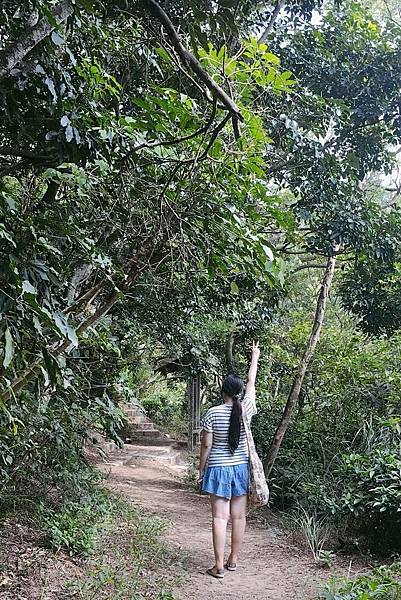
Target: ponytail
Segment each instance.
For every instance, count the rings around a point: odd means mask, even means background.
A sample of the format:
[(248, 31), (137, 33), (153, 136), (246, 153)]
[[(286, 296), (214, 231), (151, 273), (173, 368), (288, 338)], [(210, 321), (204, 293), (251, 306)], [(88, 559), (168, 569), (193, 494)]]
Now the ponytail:
[(242, 409), (241, 400), (243, 394), (244, 384), (243, 380), (238, 375), (230, 374), (223, 380), (221, 393), (231, 397), (233, 402), (230, 418), (228, 437), (228, 445), (231, 453), (234, 454), (238, 447), (240, 438)]
[(233, 455), (237, 449), (239, 444), (241, 428), (241, 424), (242, 406), (240, 400), (240, 395), (238, 394), (232, 396), (233, 404), (230, 419), (229, 429), (228, 436), (228, 443), (230, 450)]

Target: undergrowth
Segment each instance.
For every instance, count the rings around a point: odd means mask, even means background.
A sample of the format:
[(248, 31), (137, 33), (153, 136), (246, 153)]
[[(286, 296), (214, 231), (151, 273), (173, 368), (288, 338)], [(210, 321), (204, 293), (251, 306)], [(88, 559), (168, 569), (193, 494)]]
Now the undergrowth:
[(199, 476), (199, 457), (194, 453), (188, 453), (186, 458), (187, 466), (185, 473), (182, 478), (183, 483), (189, 489), (194, 492), (200, 492), (200, 486), (198, 482)]
[(96, 545), (97, 537), (101, 532), (112, 526), (118, 510), (119, 501), (111, 495), (109, 491), (103, 488), (95, 488), (91, 494), (79, 500), (67, 500), (58, 509), (50, 508), (41, 502), (38, 514), (43, 531), (45, 545), (55, 551), (63, 550), (70, 555), (88, 556), (92, 553)]
[(125, 502), (114, 498), (113, 512), (107, 527), (98, 538), (96, 546), (85, 566), (84, 573), (80, 579), (68, 583), (66, 588), (74, 594), (74, 598), (82, 600), (141, 600), (146, 597), (161, 600), (173, 600), (171, 588), (177, 581), (177, 575), (183, 558), (167, 547), (161, 537), (170, 524), (159, 517), (147, 516)]
[(68, 489), (61, 485), (41, 494), (35, 490), (25, 497), (21, 496), (18, 501), (13, 497), (11, 503), (3, 496), (1, 506), (4, 519), (17, 523), (28, 522), (33, 531), (39, 532), (37, 544), (58, 554), (63, 553), (75, 558), (74, 563), (79, 566), (78, 576), (74, 575), (74, 579), (64, 581), (60, 578), (57, 591), (45, 589), (41, 590), (43, 597), (82, 600), (140, 600), (147, 598), (162, 600), (172, 600), (171, 588), (178, 582), (177, 573), (185, 571), (179, 568), (184, 557), (170, 549), (161, 537), (169, 526), (168, 522), (155, 516), (148, 516), (128, 502), (106, 488), (100, 480), (100, 474), (89, 466), (82, 466), (76, 474), (76, 484)]
[(381, 566), (373, 570), (371, 574), (367, 575), (362, 575), (353, 580), (345, 577), (340, 578), (330, 577), (325, 585), (323, 593), (322, 600), (401, 600), (401, 563), (390, 566)]

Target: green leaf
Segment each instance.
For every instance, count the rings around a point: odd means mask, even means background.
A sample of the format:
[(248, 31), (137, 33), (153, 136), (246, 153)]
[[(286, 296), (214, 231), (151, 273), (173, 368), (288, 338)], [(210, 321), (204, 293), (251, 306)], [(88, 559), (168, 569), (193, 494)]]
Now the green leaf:
[[(54, 358), (48, 351), (46, 348), (42, 348), (42, 353), (44, 360), (46, 368), (47, 373), (50, 381), (52, 385), (57, 385), (57, 375), (59, 368), (57, 362)], [(46, 385), (47, 381), (45, 384)]]
[(169, 53), (163, 48), (161, 47), (159, 47), (155, 49), (156, 53), (167, 62), (170, 63), (171, 63), (171, 57)]
[(36, 330), (41, 336), (43, 332), (41, 324), (36, 314), (34, 314), (33, 317), (33, 323)]
[(6, 239), (15, 247), (16, 247), (16, 243), (15, 243), (13, 238), (6, 230), (3, 224), (1, 222), (0, 224), (0, 238), (2, 238)]
[(51, 37), (52, 40), (55, 45), (60, 46), (64, 44), (65, 42), (64, 38), (56, 31), (53, 31)]
[(264, 244), (261, 244), (262, 248), (263, 248), (264, 252), (270, 261), (272, 261), (274, 260), (274, 256), (272, 251), (270, 247)]
[(61, 313), (54, 313), (53, 316), (54, 321), (58, 329), (64, 337), (68, 338), (72, 342), (74, 346), (78, 346), (78, 339), (75, 331), (68, 322), (65, 316)]
[(71, 142), (74, 136), (73, 129), (71, 125), (70, 124), (66, 126), (65, 134), (66, 140), (67, 142)]
[(25, 295), (25, 293), (32, 294), (36, 294), (37, 292), (37, 291), (33, 285), (27, 280), (24, 280), (22, 283), (22, 291)]
[(16, 208), (16, 204), (15, 199), (8, 195), (5, 195), (3, 196), (11, 212), (15, 212)]
[(237, 284), (235, 282), (231, 282), (230, 286), (230, 290), (232, 294), (238, 295), (240, 291)]

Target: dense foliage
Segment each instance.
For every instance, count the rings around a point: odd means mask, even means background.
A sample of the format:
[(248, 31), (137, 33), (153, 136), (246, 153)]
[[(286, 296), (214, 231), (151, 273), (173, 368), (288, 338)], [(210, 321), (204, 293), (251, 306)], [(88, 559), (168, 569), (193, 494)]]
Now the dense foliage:
[[(245, 374), (248, 342), (254, 335), (261, 338), (265, 357), (260, 379), (260, 411), (254, 428), (261, 455), (266, 456), (311, 328), (317, 289), (327, 260), (335, 255), (340, 274), (331, 299), (326, 328), (301, 388), (298, 404), (272, 477), (273, 500), (284, 508), (298, 503), (319, 515), (328, 515), (390, 549), (399, 548), (400, 494), (400, 221), (397, 196), (387, 203), (386, 182), (396, 163), (401, 134), (399, 87), (401, 64), (401, 27), (392, 19), (374, 18), (365, 7), (353, 2), (288, 1), (274, 18), (274, 8), (227, 2), (121, 2), (24, 0), (18, 6), (7, 0), (0, 7), (0, 270), (1, 395), (0, 400), (0, 494), (6, 503), (18, 493), (45, 498), (83, 484), (79, 472), (84, 440), (96, 429), (117, 441), (124, 418), (121, 403), (142, 400), (156, 420), (159, 412), (183, 425), (186, 379), (200, 372), (207, 402), (213, 398), (226, 363), (225, 348), (229, 336), (234, 335), (238, 369)], [(59, 523), (71, 522), (68, 504)]]
[(370, 600), (376, 598), (386, 600), (398, 600), (401, 596), (401, 585), (398, 578), (400, 569), (396, 564), (392, 568), (386, 567), (382, 567), (375, 569), (371, 575), (364, 575), (357, 577), (354, 581), (345, 578), (338, 580), (330, 578), (325, 587), (326, 588), (323, 596), (324, 600)]
[[(277, 461), (272, 480), (273, 497), (276, 505), (286, 508), (300, 504), (312, 514), (331, 519), (335, 524), (342, 523), (342, 542), (346, 541), (346, 524), (350, 535), (361, 532), (377, 551), (400, 546), (400, 466), (401, 452), (400, 443), (401, 421), (399, 362), (400, 342), (397, 336), (390, 339), (370, 339), (358, 330), (333, 297), (321, 340), (304, 383), (296, 417)], [(288, 302), (280, 320), (269, 328), (265, 344), (270, 360), (267, 371), (262, 372), (265, 389), (261, 388), (261, 406), (255, 422), (255, 432), (260, 453), (265, 455), (281, 409), (291, 385), (293, 368), (308, 332), (310, 288), (306, 285), (306, 291), (298, 291), (297, 297)]]

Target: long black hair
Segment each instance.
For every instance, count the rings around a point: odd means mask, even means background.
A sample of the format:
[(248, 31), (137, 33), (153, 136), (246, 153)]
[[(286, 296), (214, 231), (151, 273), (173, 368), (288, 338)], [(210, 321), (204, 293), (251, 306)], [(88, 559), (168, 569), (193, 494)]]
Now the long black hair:
[(221, 392), (232, 398), (233, 404), (230, 419), (228, 438), (228, 444), (232, 455), (238, 447), (239, 443), (241, 428), (241, 418), (242, 412), (241, 399), (244, 387), (244, 382), (238, 375), (230, 374), (223, 380)]

